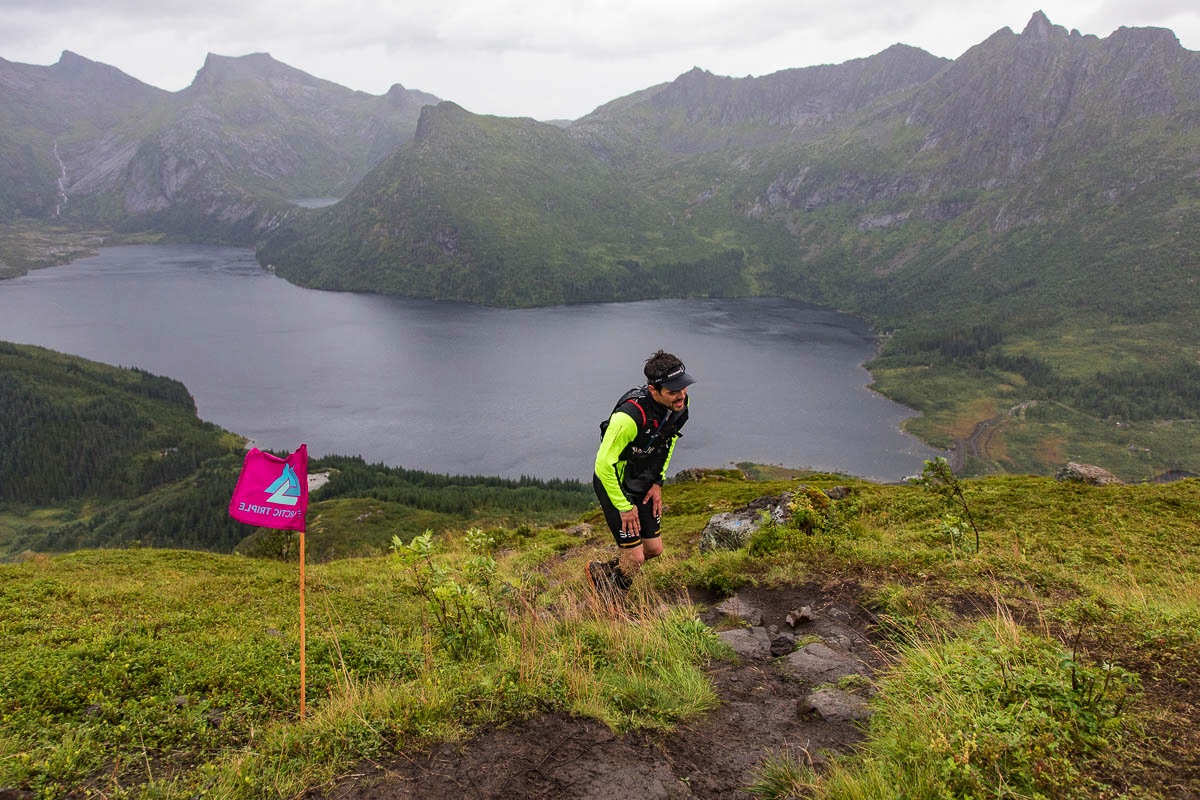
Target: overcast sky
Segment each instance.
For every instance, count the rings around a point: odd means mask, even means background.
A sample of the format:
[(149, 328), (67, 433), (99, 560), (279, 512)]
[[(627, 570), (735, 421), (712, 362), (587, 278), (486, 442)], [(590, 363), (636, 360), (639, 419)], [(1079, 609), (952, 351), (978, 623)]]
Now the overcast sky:
[(146, 83), (174, 92), (189, 85), (209, 52), (232, 57), (260, 51), (314, 76), (377, 95), (396, 83), (452, 100), (475, 113), (572, 120), (615, 98), (672, 79), (695, 66), (727, 76), (765, 75), (786, 68), (835, 63), (871, 55), (899, 42), (952, 59), (1005, 26), (1018, 33), (1039, 8), (1057, 25), (1104, 38), (1121, 26), (1157, 26), (1172, 29), (1186, 49), (1200, 50), (1200, 3), (1195, 0), (1050, 0), (1025, 6), (997, 0), (519, 0), (267, 0), (0, 0), (0, 58), (39, 66), (54, 63), (64, 49), (113, 66)]

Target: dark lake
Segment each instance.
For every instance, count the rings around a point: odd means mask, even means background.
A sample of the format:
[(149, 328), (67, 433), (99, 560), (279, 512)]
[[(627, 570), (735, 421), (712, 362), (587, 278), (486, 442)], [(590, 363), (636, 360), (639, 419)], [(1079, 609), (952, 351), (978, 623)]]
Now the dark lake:
[(871, 377), (860, 365), (873, 355), (877, 343), (864, 321), (823, 308), (780, 299), (670, 300), (513, 310), (298, 288), (259, 267), (248, 249), (158, 245), (105, 248), (100, 255), (0, 283), (0, 339), (38, 345), (116, 365), (135, 366), (183, 381), (195, 398), (201, 418), (253, 439), (261, 447), (290, 450), (306, 441), (312, 454), (341, 453), (391, 465), (444, 473), (589, 479), (599, 425), (621, 393), (642, 381), (641, 364), (658, 347), (676, 353), (699, 380), (690, 390), (692, 415), (670, 469), (724, 466), (743, 461), (832, 470), (889, 481), (920, 472), (923, 460), (938, 454), (898, 428), (911, 411), (866, 389)]

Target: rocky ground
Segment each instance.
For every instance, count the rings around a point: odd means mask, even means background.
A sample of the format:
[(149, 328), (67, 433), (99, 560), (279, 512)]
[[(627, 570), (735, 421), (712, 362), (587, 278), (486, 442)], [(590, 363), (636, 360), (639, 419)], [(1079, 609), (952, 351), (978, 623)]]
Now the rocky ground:
[(359, 766), (355, 773), (306, 796), (310, 800), (399, 800), (555, 798), (562, 800), (625, 797), (659, 800), (752, 798), (746, 790), (765, 756), (785, 752), (819, 765), (827, 753), (848, 750), (861, 738), (859, 723), (865, 716), (866, 677), (881, 661), (867, 634), (870, 617), (849, 601), (828, 596), (815, 586), (788, 590), (749, 590), (729, 600), (694, 598), (708, 624), (730, 630), (722, 635), (740, 654), (736, 661), (715, 663), (710, 672), (721, 703), (716, 711), (671, 733), (618, 736), (597, 721), (548, 714), (484, 732), (466, 743), (439, 746), (427, 753), (407, 754)]

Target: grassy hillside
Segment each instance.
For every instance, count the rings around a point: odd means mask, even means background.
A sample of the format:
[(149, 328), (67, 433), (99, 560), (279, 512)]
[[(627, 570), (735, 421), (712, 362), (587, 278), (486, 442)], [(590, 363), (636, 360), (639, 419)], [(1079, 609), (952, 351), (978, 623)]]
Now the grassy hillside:
[(746, 291), (739, 272), (740, 258), (715, 241), (698, 238), (688, 226), (673, 224), (672, 210), (626, 174), (558, 127), (527, 120), (473, 115), (449, 102), (424, 110), (415, 139), (369, 175), (345, 200), (330, 208), (292, 217), (257, 254), (261, 263), (273, 265), (279, 274), (302, 285), (521, 306), (622, 298), (636, 299), (674, 294), (740, 294)]
[[(860, 753), (833, 757), (816, 774), (793, 755), (765, 753), (756, 796), (782, 798), (803, 791), (817, 797), (1184, 797), (1200, 788), (1194, 757), (1200, 639), (1200, 482), (1092, 488), (1039, 478), (993, 478), (960, 484), (982, 547), (964, 532), (963, 509), (924, 487), (879, 485), (832, 475), (756, 482), (723, 473), (665, 488), (667, 555), (647, 568), (634, 601), (641, 624), (616, 622), (587, 604), (579, 576), (584, 560), (612, 550), (604, 536), (585, 542), (559, 528), (540, 528), (524, 534), (471, 530), (399, 544), (393, 554), (314, 565), (308, 569), (307, 719), (300, 720), (295, 564), (181, 551), (88, 551), (0, 566), (0, 784), (39, 797), (293, 797), (354, 770), (357, 763), (468, 736), (479, 727), (552, 710), (598, 719), (618, 732), (669, 728), (704, 715), (718, 703), (704, 666), (731, 657), (677, 591), (727, 592), (745, 586), (811, 585), (855, 599), (876, 622), (871, 632), (890, 667), (877, 677), (867, 738)], [(797, 491), (789, 520), (763, 530), (742, 550), (700, 554), (699, 534), (712, 513), (786, 490)], [(838, 501), (802, 487), (849, 489)]]

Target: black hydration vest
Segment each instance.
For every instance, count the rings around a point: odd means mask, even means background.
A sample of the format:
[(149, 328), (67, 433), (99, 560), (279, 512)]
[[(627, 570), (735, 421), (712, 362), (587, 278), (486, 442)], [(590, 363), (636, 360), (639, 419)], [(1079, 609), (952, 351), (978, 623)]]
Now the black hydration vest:
[[(638, 426), (638, 435), (622, 451), (619, 458), (626, 463), (623, 484), (627, 490), (639, 494), (648, 490), (659, 478), (674, 437), (681, 436), (681, 430), (688, 418), (688, 407), (676, 414), (668, 410), (664, 415), (660, 407), (653, 399), (647, 386), (630, 389), (619, 399), (613, 409), (613, 413), (620, 411), (631, 417)], [(609, 419), (600, 423), (601, 439), (607, 429)]]

